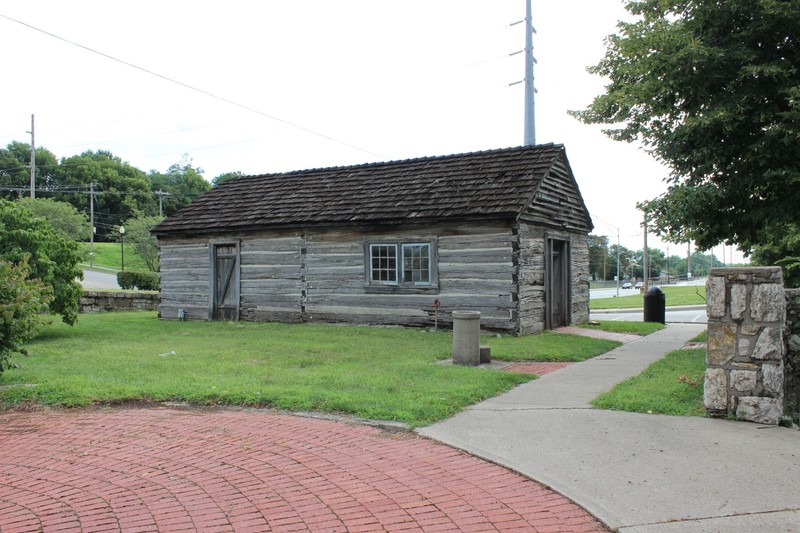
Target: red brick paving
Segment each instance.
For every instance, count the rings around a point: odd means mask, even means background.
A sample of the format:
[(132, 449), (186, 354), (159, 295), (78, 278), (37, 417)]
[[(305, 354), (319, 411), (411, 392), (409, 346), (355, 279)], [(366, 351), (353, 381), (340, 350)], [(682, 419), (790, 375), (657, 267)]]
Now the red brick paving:
[(561, 531), (584, 532), (607, 531), (602, 524), (577, 505), (541, 485), (505, 469), (450, 448), (409, 434), (392, 434), (364, 426), (261, 412), (230, 410), (211, 411), (147, 408), (37, 412), (0, 412), (0, 529), (3, 533), (63, 531), (210, 531), (231, 532), (302, 531), (347, 532), (386, 531)]
[(532, 374), (540, 376), (546, 375), (569, 366), (574, 363), (548, 362), (542, 362), (540, 363), (515, 363), (503, 368), (503, 371), (512, 372)]

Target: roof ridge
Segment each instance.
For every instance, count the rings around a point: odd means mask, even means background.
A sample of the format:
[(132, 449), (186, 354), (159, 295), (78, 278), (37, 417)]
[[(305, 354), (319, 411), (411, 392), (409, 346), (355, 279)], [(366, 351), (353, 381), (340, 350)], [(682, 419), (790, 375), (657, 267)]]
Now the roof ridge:
[(510, 153), (517, 151), (539, 149), (565, 148), (562, 143), (552, 143), (536, 144), (538, 145), (521, 145), (503, 148), (498, 148), (433, 156), (425, 156), (403, 159), (386, 160), (347, 165), (339, 165), (327, 167), (314, 167), (287, 171), (245, 175), (224, 182), (219, 186), (244, 179), (263, 178), (277, 176), (287, 176), (320, 172), (328, 172), (349, 169), (362, 169), (379, 166), (430, 161), (436, 161), (473, 156), (488, 155), (501, 152)]

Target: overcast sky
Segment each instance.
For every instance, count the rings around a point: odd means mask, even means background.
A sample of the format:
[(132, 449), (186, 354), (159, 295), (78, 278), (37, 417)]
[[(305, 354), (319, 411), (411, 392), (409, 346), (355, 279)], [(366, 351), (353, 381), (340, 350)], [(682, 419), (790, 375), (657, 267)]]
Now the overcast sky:
[[(396, 2), (372, 0), (216, 1), (150, 0), (126, 1), (0, 0), (0, 13), (58, 37), (0, 17), (0, 47), (4, 50), (0, 129), (0, 146), (15, 140), (30, 143), (30, 114), (35, 114), (36, 143), (63, 158), (87, 150), (108, 150), (140, 169), (164, 171), (187, 153), (208, 179), (230, 170), (253, 174), (440, 155), (516, 146), (523, 143), (523, 84), (508, 86), (524, 77), (523, 54), (508, 56), (524, 47), (524, 25), (508, 26), (525, 17), (525, 0), (408, 0)], [(604, 55), (604, 37), (615, 31), (616, 22), (627, 15), (620, 0), (533, 0), (535, 70), (537, 143), (563, 143), (598, 233), (615, 240), (618, 227), (623, 247), (642, 248), (641, 214), (634, 205), (664, 192), (667, 171), (637, 147), (607, 140), (598, 127), (584, 125), (567, 115), (568, 110), (585, 108), (603, 88), (603, 80), (585, 72)], [(651, 245), (667, 247), (651, 237)]]

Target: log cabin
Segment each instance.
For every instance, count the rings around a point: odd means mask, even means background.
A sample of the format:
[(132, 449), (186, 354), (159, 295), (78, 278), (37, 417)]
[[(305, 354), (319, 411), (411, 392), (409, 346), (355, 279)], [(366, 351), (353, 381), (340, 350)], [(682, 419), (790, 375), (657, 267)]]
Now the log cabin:
[(305, 322), (328, 322), (414, 326), (450, 325), (452, 310), (479, 310), (483, 329), (526, 334), (589, 320), (589, 271), (588, 234), (594, 228), (562, 145), (546, 144), (433, 157), (243, 177), (227, 180), (152, 229), (159, 242), (160, 278), (160, 319)]

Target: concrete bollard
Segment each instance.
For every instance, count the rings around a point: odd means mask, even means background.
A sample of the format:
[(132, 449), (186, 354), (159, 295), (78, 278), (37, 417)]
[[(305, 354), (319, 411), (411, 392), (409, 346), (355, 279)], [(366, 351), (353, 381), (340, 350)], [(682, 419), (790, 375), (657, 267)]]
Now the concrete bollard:
[(453, 311), (452, 315), (453, 319), (453, 363), (457, 364), (475, 366), (480, 364), (480, 312), (474, 311)]

